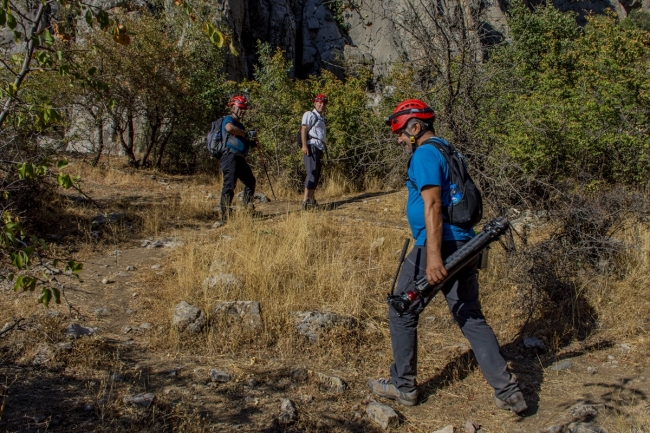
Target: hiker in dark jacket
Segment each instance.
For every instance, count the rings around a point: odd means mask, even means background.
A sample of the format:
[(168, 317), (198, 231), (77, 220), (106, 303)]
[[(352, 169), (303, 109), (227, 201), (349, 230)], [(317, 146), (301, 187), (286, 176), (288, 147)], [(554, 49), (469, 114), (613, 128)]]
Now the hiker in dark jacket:
[(314, 100), (314, 109), (303, 114), (301, 125), (301, 136), (303, 159), (306, 171), (304, 195), (302, 206), (304, 210), (318, 206), (315, 197), (315, 191), (321, 175), (323, 154), (326, 144), (326, 125), (323, 113), (327, 103), (327, 97), (322, 94), (318, 94)]
[(222, 136), (227, 137), (225, 149), (221, 158), (221, 168), (223, 175), (223, 185), (220, 204), (221, 214), (221, 226), (227, 221), (230, 213), (230, 207), (234, 194), (237, 178), (244, 183), (244, 205), (249, 209), (253, 209), (252, 200), (254, 196), (256, 184), (256, 179), (245, 158), (248, 154), (251, 147), (255, 147), (257, 144), (255, 131), (247, 131), (241, 122), (247, 109), (246, 99), (242, 96), (235, 96), (230, 101), (231, 115), (225, 117), (222, 126)]
[[(472, 228), (463, 228), (451, 224), (446, 221), (442, 211), (460, 198), (454, 196), (447, 159), (433, 143), (449, 146), (447, 142), (435, 136), (433, 125), (435, 117), (433, 110), (422, 101), (412, 99), (401, 102), (388, 120), (398, 142), (407, 152), (412, 153), (408, 168), (408, 197), (406, 213), (416, 245), (404, 261), (399, 277), (396, 296), (414, 289), (416, 281), (425, 276), (430, 284), (440, 283), (448, 275), (443, 261), (476, 235)], [(445, 297), (452, 316), (471, 345), (482, 373), (494, 390), (494, 401), (499, 408), (521, 413), (527, 409), (523, 394), (507, 368), (507, 364), (500, 353), (499, 344), (491, 327), (487, 324), (481, 309), (477, 276), (477, 258), (452, 277), (441, 290)], [(417, 366), (417, 329), (419, 317), (432, 297), (415, 300), (410, 308), (400, 316), (390, 307), (389, 312), (389, 323), (394, 362), (390, 369), (390, 379), (369, 380), (368, 386), (374, 394), (394, 400), (403, 405), (410, 406), (417, 404), (418, 391), (416, 382)]]

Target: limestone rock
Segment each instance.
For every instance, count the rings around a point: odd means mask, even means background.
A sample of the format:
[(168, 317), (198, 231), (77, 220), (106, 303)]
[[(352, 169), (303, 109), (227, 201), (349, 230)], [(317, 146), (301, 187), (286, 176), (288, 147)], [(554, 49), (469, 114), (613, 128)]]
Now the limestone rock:
[(229, 274), (218, 274), (220, 275), (211, 276), (205, 279), (202, 284), (202, 287), (204, 291), (214, 290), (215, 288), (223, 286), (227, 290), (234, 288), (239, 284), (239, 279), (235, 275)]
[(215, 369), (210, 370), (210, 379), (214, 382), (220, 382), (225, 383), (230, 381), (231, 380), (231, 376), (226, 372)]
[(140, 394), (125, 396), (123, 400), (124, 404), (131, 404), (135, 406), (149, 407), (155, 399), (155, 394), (151, 393), (142, 393)]
[(41, 343), (37, 348), (36, 352), (33, 359), (32, 364), (36, 366), (42, 365), (46, 364), (54, 358), (55, 352), (52, 347), (45, 343)]
[(262, 326), (262, 320), (260, 310), (260, 303), (255, 301), (232, 301), (219, 304), (215, 309), (213, 313), (215, 316), (224, 315), (229, 318), (233, 318), (240, 322), (243, 325), (255, 329), (260, 329)]
[(370, 402), (366, 408), (366, 413), (371, 420), (379, 425), (382, 429), (386, 430), (389, 428), (396, 428), (399, 424), (399, 418), (396, 412), (389, 406), (376, 402)]
[(346, 383), (340, 378), (336, 376), (330, 376), (322, 373), (318, 373), (318, 378), (320, 385), (321, 390), (328, 392), (343, 393), (347, 387)]
[(286, 398), (281, 398), (281, 411), (278, 417), (278, 421), (282, 424), (289, 424), (295, 421), (297, 417), (296, 410), (291, 400)]
[(523, 343), (524, 347), (529, 348), (537, 348), (544, 349), (544, 345), (543, 341), (536, 337), (526, 337), (523, 339)]
[(571, 360), (567, 360), (554, 364), (551, 368), (551, 370), (555, 371), (559, 371), (564, 370), (571, 368), (573, 364)]
[(317, 311), (298, 311), (290, 313), (296, 321), (296, 328), (299, 334), (306, 336), (309, 340), (313, 342), (317, 341), (322, 333), (330, 329), (338, 326), (342, 326), (350, 328), (356, 324), (356, 320), (353, 317), (343, 316), (333, 313), (324, 313)]
[(432, 433), (454, 433), (454, 430), (453, 425), (449, 425), (441, 429), (437, 430)]
[(64, 333), (67, 337), (76, 339), (85, 336), (89, 336), (93, 335), (97, 332), (97, 328), (84, 327), (78, 324), (72, 324), (66, 328)]
[(608, 431), (604, 428), (596, 425), (592, 423), (582, 422), (575, 422), (568, 425), (568, 433), (608, 433)]
[(174, 309), (172, 326), (179, 331), (189, 330), (190, 333), (195, 334), (200, 332), (206, 324), (206, 316), (203, 311), (185, 301), (181, 301)]

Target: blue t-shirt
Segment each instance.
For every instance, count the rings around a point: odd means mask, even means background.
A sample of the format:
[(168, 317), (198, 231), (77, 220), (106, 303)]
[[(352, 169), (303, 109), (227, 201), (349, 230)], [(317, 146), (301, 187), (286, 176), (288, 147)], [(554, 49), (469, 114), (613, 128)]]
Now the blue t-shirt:
[[(248, 155), (249, 150), (250, 146), (248, 141), (241, 137), (230, 134), (227, 135), (228, 138), (226, 144), (227, 147), (245, 155)], [(245, 130), (244, 125), (233, 117), (229, 115), (224, 117), (222, 124), (222, 136), (226, 137), (227, 132), (226, 129), (226, 125), (230, 123), (240, 129)]]
[[(424, 202), (420, 193), (425, 186), (439, 186), (441, 190), (441, 197), (443, 206), (451, 205), (449, 168), (445, 158), (434, 145), (421, 144), (414, 152), (409, 163), (407, 184), (408, 192), (408, 199), (406, 207), (406, 213), (416, 246), (424, 246), (426, 242), (426, 234), (424, 214)], [(475, 234), (473, 229), (464, 229), (450, 224), (443, 221), (442, 241), (464, 241), (473, 238)], [(447, 141), (437, 138), (441, 142), (448, 146)]]

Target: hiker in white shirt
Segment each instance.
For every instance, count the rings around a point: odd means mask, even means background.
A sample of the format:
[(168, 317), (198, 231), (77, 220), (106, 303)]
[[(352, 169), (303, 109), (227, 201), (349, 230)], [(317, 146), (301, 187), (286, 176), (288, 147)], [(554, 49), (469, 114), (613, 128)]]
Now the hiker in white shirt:
[(327, 97), (322, 94), (318, 94), (314, 100), (314, 110), (305, 112), (302, 118), (301, 127), (301, 136), (303, 159), (305, 165), (306, 173), (304, 196), (302, 206), (305, 210), (316, 207), (317, 203), (314, 197), (316, 188), (320, 178), (322, 166), (322, 159), (326, 144), (326, 125), (323, 113), (327, 103)]

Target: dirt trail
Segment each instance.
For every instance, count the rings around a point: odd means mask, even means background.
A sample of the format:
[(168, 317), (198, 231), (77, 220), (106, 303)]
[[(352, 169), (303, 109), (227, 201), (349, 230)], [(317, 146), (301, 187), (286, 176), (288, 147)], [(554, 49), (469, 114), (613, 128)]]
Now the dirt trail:
[[(348, 389), (341, 395), (320, 388), (309, 363), (309, 358), (288, 360), (273, 349), (245, 359), (227, 356), (206, 358), (188, 353), (166, 353), (151, 345), (150, 337), (162, 324), (149, 322), (149, 309), (156, 288), (144, 282), (170, 277), (167, 248), (141, 248), (139, 238), (130, 243), (86, 259), (82, 282), (68, 287), (68, 297), (87, 319), (81, 325), (97, 329), (96, 335), (73, 341), (72, 358), (80, 347), (85, 356), (97, 356), (87, 367), (57, 369), (56, 364), (45, 368), (24, 363), (19, 367), (3, 366), (5, 376), (17, 380), (10, 386), (0, 429), (8, 431), (52, 431), (71, 432), (94, 431), (162, 431), (172, 425), (179, 431), (195, 431), (187, 426), (205, 425), (205, 431), (225, 432), (240, 431), (308, 431), (373, 432), (382, 430), (366, 417), (364, 404), (366, 373), (361, 373), (352, 365), (341, 365), (336, 373), (348, 383)], [(421, 323), (421, 340), (444, 340), (444, 347), (421, 347), (422, 402), (409, 409), (380, 399), (397, 410), (401, 420), (398, 432), (431, 432), (452, 423), (460, 431), (468, 418), (483, 425), (481, 432), (533, 432), (552, 425), (568, 424), (576, 419), (606, 427), (611, 432), (639, 432), (639, 414), (647, 413), (650, 371), (639, 350), (627, 342), (602, 341), (586, 346), (575, 344), (562, 350), (551, 363), (504, 341), (504, 351), (525, 390), (531, 410), (524, 418), (496, 410), (491, 400), (491, 392), (475, 365), (469, 360), (467, 342), (447, 317), (424, 313)], [(322, 206), (321, 210), (342, 223), (362, 223), (403, 230), (407, 226), (402, 214), (396, 215), (383, 211), (382, 199), (397, 199), (403, 191), (342, 197)], [(258, 218), (263, 221), (299, 210), (299, 202), (277, 202), (258, 205)], [(117, 397), (144, 392), (155, 393), (154, 411), (121, 404)], [(299, 418), (292, 427), (279, 424), (280, 398), (291, 398)], [(234, 379), (227, 383), (211, 382), (208, 374), (213, 367), (230, 372)], [(205, 221), (193, 230), (210, 231), (211, 221)], [(181, 230), (175, 234), (177, 242), (183, 240)], [(500, 323), (492, 323), (498, 337)], [(581, 409), (573, 407), (580, 402), (588, 404)], [(134, 198), (122, 191), (117, 195)], [(561, 360), (566, 364), (553, 370)]]

